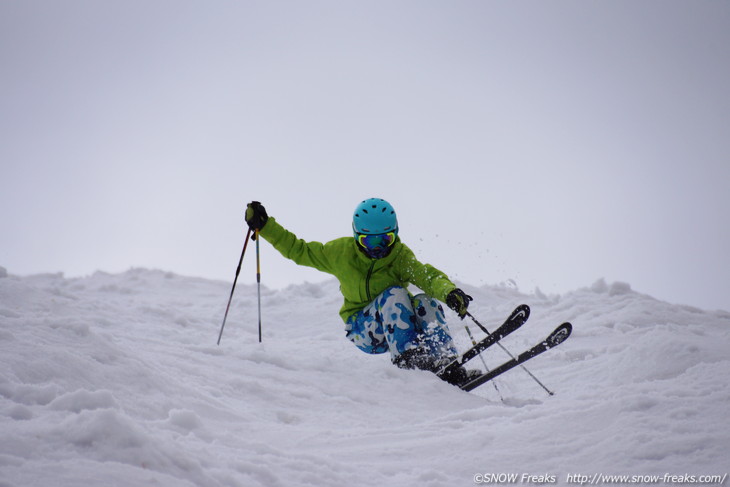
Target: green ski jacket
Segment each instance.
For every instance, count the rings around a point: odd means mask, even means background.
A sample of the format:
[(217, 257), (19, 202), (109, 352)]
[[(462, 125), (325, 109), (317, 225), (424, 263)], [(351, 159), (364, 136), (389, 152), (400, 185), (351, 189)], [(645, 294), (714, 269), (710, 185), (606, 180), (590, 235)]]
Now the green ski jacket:
[(456, 285), (442, 272), (430, 265), (419, 262), (412, 251), (398, 239), (389, 255), (380, 259), (371, 259), (358, 249), (356, 241), (353, 237), (342, 237), (323, 244), (319, 242), (306, 242), (281, 226), (273, 217), (269, 217), (265, 225), (260, 231), (260, 236), (266, 240), (285, 257), (300, 265), (311, 267), (335, 276), (339, 282), (344, 302), (339, 314), (344, 321), (367, 306), (381, 293), (389, 287), (396, 286), (407, 288), (409, 284), (413, 284), (432, 297), (444, 302), (448, 293), (455, 289)]

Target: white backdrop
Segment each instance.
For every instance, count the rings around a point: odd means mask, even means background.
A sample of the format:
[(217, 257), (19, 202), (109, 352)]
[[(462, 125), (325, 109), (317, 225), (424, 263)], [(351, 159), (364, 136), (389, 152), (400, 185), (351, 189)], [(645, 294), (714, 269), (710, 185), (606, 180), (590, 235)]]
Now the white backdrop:
[[(401, 236), (421, 257), (467, 285), (513, 281), (524, 291), (563, 292), (592, 284), (596, 279), (621, 280), (657, 298), (709, 308), (730, 309), (730, 192), (725, 188), (730, 178), (730, 3), (713, 1), (541, 1), (201, 2), (170, 0), (113, 2), (32, 0), (0, 3), (0, 185), (0, 264), (12, 274), (63, 272), (68, 276), (147, 267), (231, 281), (243, 241), (245, 202), (258, 198), (277, 219), (304, 239), (322, 241), (349, 234), (352, 210), (360, 200), (374, 195), (389, 199), (399, 213)], [(262, 247), (263, 283), (272, 287), (328, 277), (286, 262), (267, 245)], [(254, 282), (253, 257), (244, 268), (241, 281)]]

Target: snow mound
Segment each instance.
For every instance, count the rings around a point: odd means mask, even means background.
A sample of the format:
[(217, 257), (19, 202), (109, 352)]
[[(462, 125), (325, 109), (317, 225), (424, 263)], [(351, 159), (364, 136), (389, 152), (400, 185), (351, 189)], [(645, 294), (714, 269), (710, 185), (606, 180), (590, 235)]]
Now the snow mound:
[[(258, 344), (256, 286), (238, 285), (220, 347), (215, 345), (231, 284), (142, 269), (112, 275), (100, 272), (85, 278), (68, 279), (57, 273), (19, 278), (0, 270), (0, 485), (209, 486), (439, 486), (472, 485), (485, 474), (529, 474), (566, 484), (569, 474), (682, 475), (723, 475), (728, 471), (727, 452), (730, 448), (727, 414), (730, 397), (730, 313), (669, 304), (633, 291), (629, 284), (599, 282), (563, 296), (527, 295), (503, 286), (464, 287), (474, 298), (473, 313), (484, 324), (494, 329), (518, 303), (528, 303), (533, 310), (528, 324), (502, 342), (515, 354), (536, 343), (563, 321), (573, 322), (575, 332), (567, 342), (526, 364), (556, 395), (549, 396), (518, 368), (467, 394), (424, 372), (398, 370), (383, 356), (366, 356), (346, 341), (337, 312), (341, 303), (336, 282), (297, 285), (281, 290), (262, 289), (264, 342)], [(461, 350), (470, 344), (464, 324), (477, 336), (477, 327), (450, 314), (451, 329)], [(484, 355), (490, 368), (509, 358), (495, 346)]]

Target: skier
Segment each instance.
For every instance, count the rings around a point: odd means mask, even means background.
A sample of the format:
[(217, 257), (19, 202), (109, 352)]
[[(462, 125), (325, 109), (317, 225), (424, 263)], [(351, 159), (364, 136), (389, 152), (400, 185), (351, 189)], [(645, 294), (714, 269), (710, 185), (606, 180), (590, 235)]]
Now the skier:
[[(302, 241), (269, 216), (261, 203), (254, 201), (247, 205), (245, 217), (247, 224), (284, 256), (300, 265), (308, 266), (333, 275), (338, 279), (344, 300), (340, 315), (345, 323), (346, 336), (362, 351), (372, 354), (389, 352), (391, 361), (400, 368), (425, 370), (436, 372), (457, 357), (457, 352), (445, 321), (443, 309), (437, 300), (444, 302), (463, 319), (472, 298), (459, 288), (442, 272), (430, 265), (419, 262), (412, 251), (399, 239), (397, 218), (393, 207), (383, 199), (371, 198), (361, 202), (355, 209), (352, 226), (355, 237), (343, 237), (324, 243)], [(453, 384), (462, 384), (478, 373), (460, 367), (443, 379)], [(411, 282), (425, 292), (414, 296), (406, 289)]]

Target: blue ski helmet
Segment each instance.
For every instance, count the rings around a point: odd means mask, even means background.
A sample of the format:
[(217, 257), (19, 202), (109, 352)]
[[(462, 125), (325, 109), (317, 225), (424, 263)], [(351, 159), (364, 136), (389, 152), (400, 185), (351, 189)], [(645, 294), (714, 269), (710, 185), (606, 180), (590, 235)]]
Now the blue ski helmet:
[(398, 233), (398, 225), (395, 211), (390, 203), (380, 198), (371, 198), (363, 201), (356, 207), (353, 218), (353, 229), (356, 234), (382, 234), (390, 232)]

